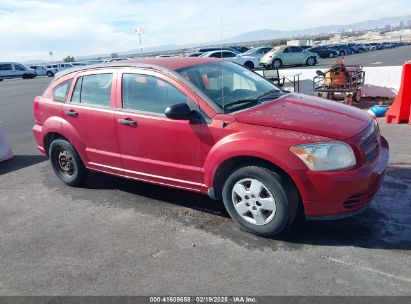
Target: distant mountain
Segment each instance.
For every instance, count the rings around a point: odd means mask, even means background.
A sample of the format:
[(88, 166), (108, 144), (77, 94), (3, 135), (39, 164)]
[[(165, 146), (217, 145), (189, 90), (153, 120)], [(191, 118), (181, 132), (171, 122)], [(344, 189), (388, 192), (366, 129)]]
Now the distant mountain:
[(249, 32), (238, 35), (225, 40), (224, 43), (228, 43), (245, 42), (263, 40), (298, 37), (325, 34), (330, 34), (342, 31), (342, 30), (347, 31), (350, 29), (357, 30), (369, 30), (377, 28), (381, 28), (387, 25), (399, 25), (400, 21), (406, 22), (407, 20), (411, 20), (411, 16), (409, 14), (408, 16), (392, 17), (378, 19), (365, 21), (351, 24), (337, 25), (324, 26), (305, 29), (288, 31), (280, 30), (274, 30), (266, 29)]

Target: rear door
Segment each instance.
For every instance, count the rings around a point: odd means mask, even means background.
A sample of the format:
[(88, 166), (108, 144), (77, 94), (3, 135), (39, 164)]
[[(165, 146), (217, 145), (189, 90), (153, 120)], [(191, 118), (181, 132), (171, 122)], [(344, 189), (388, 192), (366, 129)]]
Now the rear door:
[(125, 173), (130, 177), (199, 191), (201, 187), (201, 176), (200, 169), (202, 162), (202, 156), (200, 152), (200, 137), (201, 123), (194, 123), (187, 120), (172, 120), (167, 118), (164, 113), (167, 106), (180, 103), (187, 103), (192, 107), (197, 107), (195, 101), (187, 95), (188, 91), (177, 82), (159, 73), (152, 71), (131, 69), (125, 70), (118, 76), (117, 104), (118, 110), (115, 116), (116, 131)]
[(10, 78), (14, 77), (13, 72), (13, 65), (10, 63), (1, 63), (0, 66), (0, 79), (3, 79)]
[(63, 125), (63, 131), (65, 136), (69, 136), (69, 140), (76, 141), (78, 147), (83, 148), (87, 159), (83, 159), (87, 164), (88, 167), (98, 170), (118, 174), (122, 174), (122, 165), (117, 142), (114, 121), (113, 107), (114, 103), (114, 90), (115, 86), (113, 83), (116, 74), (116, 70), (105, 70), (103, 71), (90, 71), (78, 74), (75, 78), (70, 101), (66, 103), (63, 108), (63, 116), (68, 125)]
[(283, 50), (283, 52), (281, 58), (284, 65), (289, 65), (293, 64), (293, 61), (292, 57), (293, 55), (291, 51), (291, 47), (288, 47)]

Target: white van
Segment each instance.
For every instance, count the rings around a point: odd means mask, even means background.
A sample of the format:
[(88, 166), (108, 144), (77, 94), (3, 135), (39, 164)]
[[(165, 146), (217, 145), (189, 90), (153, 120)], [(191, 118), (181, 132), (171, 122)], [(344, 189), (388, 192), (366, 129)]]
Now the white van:
[(33, 70), (29, 69), (23, 65), (19, 63), (11, 62), (0, 62), (0, 82), (4, 79), (21, 78), (25, 79), (29, 78), (33, 78), (37, 76), (36, 72)]

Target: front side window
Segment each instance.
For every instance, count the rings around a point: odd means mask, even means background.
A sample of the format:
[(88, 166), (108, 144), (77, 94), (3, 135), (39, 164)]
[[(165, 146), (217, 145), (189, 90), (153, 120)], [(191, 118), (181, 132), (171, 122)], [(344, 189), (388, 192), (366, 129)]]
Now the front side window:
[(124, 109), (127, 109), (140, 111), (160, 114), (164, 114), (165, 110), (167, 107), (175, 104), (187, 102), (187, 96), (172, 85), (154, 76), (138, 74), (123, 74), (122, 81), (122, 104)]
[(64, 102), (68, 99), (67, 98), (71, 83), (71, 79), (66, 81), (65, 81), (60, 84), (53, 89), (53, 100), (57, 101)]
[(26, 71), (26, 70), (22, 65), (16, 64), (15, 65), (15, 69), (19, 71)]
[(177, 70), (184, 78), (193, 84), (226, 112), (232, 112), (255, 105), (268, 100), (272, 100), (277, 98), (283, 94), (280, 89), (257, 74), (241, 66), (231, 62), (217, 62), (211, 63), (196, 65)]
[(104, 73), (100, 74), (86, 75), (78, 78), (73, 92), (71, 102), (77, 102), (86, 104), (95, 105), (109, 107), (111, 98), (112, 77), (112, 73)]
[(221, 57), (225, 58), (229, 58), (236, 57), (236, 54), (235, 54), (231, 52), (223, 52), (222, 54), (224, 55)]

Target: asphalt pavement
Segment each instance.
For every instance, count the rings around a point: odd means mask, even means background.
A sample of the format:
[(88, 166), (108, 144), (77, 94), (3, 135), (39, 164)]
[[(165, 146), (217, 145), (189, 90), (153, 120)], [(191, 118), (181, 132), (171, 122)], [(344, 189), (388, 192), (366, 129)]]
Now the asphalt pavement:
[[(409, 46), (404, 46), (388, 49), (372, 51), (344, 56), (345, 63), (351, 65), (361, 65), (367, 67), (392, 66), (399, 66), (403, 65), (406, 60), (411, 60), (411, 45), (407, 45)], [(336, 58), (320, 58), (319, 64), (314, 67), (327, 68), (336, 61)], [(313, 68), (311, 67), (303, 67), (306, 68)], [(285, 67), (288, 68), (293, 68), (291, 67)]]
[(411, 139), (411, 125), (387, 125), (380, 119), (380, 126), (391, 147), (391, 158), (385, 181), (381, 190), (368, 210), (364, 213), (349, 219), (337, 221), (304, 222), (275, 238), (261, 238), (241, 230), (227, 215), (221, 202), (216, 202), (198, 194), (137, 182), (97, 173), (91, 174), (83, 187), (73, 188), (63, 185), (54, 174), (47, 160), (37, 151), (31, 132), (33, 123), (32, 102), (35, 96), (42, 93), (50, 80), (46, 78), (0, 82), (0, 119), (15, 153), (14, 158), (0, 164), (0, 295), (254, 295), (411, 295)]

